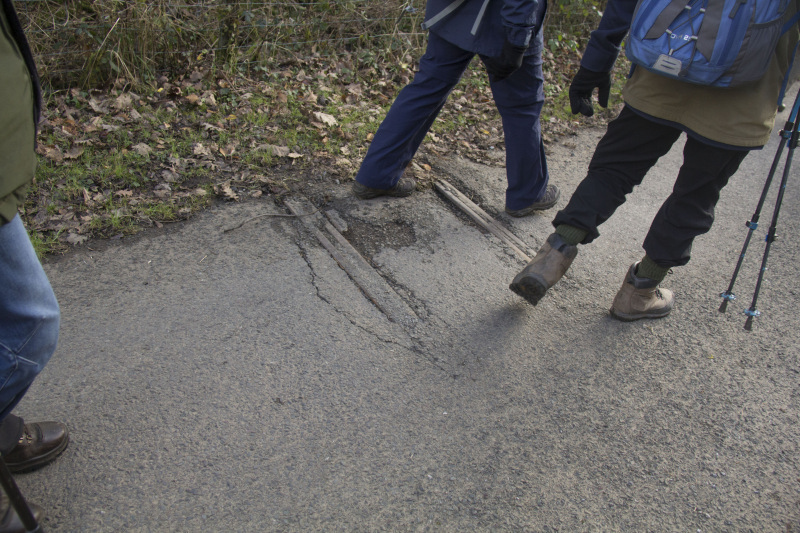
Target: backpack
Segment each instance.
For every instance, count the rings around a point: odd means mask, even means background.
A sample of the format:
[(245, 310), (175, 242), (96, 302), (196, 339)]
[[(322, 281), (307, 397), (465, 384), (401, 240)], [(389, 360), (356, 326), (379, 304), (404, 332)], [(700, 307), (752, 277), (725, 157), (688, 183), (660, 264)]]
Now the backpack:
[(794, 0), (638, 0), (625, 46), (627, 57), (635, 64), (668, 77), (697, 84), (721, 87), (732, 87), (760, 79), (766, 72), (779, 39), (800, 17), (800, 13), (794, 13)]

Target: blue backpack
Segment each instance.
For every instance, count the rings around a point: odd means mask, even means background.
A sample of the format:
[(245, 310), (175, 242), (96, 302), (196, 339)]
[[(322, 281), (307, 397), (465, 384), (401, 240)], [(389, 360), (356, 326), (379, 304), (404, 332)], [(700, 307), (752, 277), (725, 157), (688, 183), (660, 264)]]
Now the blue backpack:
[(760, 79), (766, 72), (779, 39), (800, 17), (800, 13), (794, 13), (794, 0), (638, 0), (625, 46), (627, 57), (635, 64), (668, 77), (697, 84), (721, 87), (732, 87)]

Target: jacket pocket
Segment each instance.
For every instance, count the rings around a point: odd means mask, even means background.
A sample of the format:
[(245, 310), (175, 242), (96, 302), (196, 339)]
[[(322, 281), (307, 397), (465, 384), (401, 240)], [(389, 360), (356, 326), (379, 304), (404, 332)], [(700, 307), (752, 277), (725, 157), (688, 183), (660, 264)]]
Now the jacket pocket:
[(736, 74), (731, 82), (732, 86), (759, 80), (763, 77), (771, 61), (782, 33), (783, 23), (783, 16), (771, 21), (750, 25), (744, 39), (740, 51), (731, 69)]

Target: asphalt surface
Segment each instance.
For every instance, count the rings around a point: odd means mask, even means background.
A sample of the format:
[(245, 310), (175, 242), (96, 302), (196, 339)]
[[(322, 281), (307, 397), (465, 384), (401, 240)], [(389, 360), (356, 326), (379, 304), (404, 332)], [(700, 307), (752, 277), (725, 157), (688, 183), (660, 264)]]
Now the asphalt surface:
[[(25, 495), (46, 510), (48, 531), (800, 531), (800, 502), (798, 398), (798, 172), (792, 170), (765, 279), (752, 332), (743, 329), (764, 246), (763, 238), (778, 188), (774, 185), (735, 288), (738, 298), (725, 314), (718, 311), (775, 149), (752, 153), (721, 197), (714, 229), (696, 241), (692, 263), (671, 273), (663, 285), (676, 292), (676, 309), (665, 319), (625, 324), (610, 318), (607, 311), (629, 265), (640, 258), (642, 240), (681, 163), (677, 145), (606, 225), (598, 242), (582, 248), (569, 273), (536, 308), (506, 288), (525, 262), (433, 190), (404, 199), (352, 200), (347, 183), (332, 188), (330, 205), (301, 218), (269, 198), (215, 207), (189, 222), (120, 241), (90, 244), (45, 265), (63, 310), (60, 348), (17, 410), (28, 420), (57, 419), (70, 425), (71, 446), (50, 466), (16, 478)], [(433, 169), (536, 251), (550, 232), (554, 210), (518, 220), (503, 215), (504, 170), (451, 157)], [(561, 208), (581, 178), (601, 131), (589, 131), (548, 149), (552, 178), (562, 189)], [(343, 270), (349, 242), (367, 262)], [(332, 222), (348, 243), (338, 242), (324, 222)]]

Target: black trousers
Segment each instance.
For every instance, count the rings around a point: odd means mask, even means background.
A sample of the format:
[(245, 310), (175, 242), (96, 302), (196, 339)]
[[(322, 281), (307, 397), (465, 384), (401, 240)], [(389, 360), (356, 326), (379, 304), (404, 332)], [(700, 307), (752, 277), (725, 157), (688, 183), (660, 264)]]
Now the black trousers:
[[(566, 207), (557, 213), (552, 225), (566, 224), (589, 232), (581, 244), (588, 244), (599, 236), (598, 227), (610, 217), (661, 156), (667, 153), (682, 132), (676, 128), (646, 119), (626, 106), (615, 120), (610, 123), (606, 133), (597, 146), (589, 167), (587, 176), (578, 186)], [(662, 205), (653, 220), (643, 245), (646, 254), (659, 266), (668, 267), (685, 265), (689, 261), (693, 240), (710, 229), (714, 219), (714, 210), (721, 191), (749, 151), (711, 146), (689, 136), (684, 148), (684, 158), (672, 192)]]
[(0, 423), (0, 452), (4, 455), (8, 453), (17, 445), (20, 438), (22, 436), (24, 423), (23, 419), (9, 413)]

